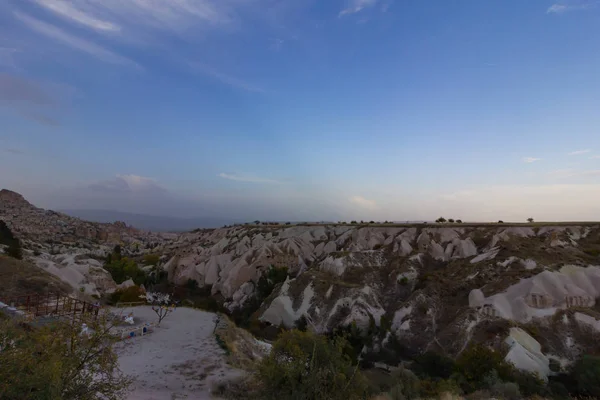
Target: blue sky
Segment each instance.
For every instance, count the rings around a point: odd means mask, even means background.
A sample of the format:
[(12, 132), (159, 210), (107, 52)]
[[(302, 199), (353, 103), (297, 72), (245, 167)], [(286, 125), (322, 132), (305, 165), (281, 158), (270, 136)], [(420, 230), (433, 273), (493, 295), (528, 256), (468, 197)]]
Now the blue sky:
[(229, 216), (239, 219), (434, 219), (441, 215), (470, 220), (575, 219), (599, 219), (600, 204), (600, 2), (580, 0), (464, 0), (458, 1), (318, 0), (7, 0), (0, 3), (0, 186), (19, 191), (39, 206), (55, 208), (99, 208), (177, 216)]

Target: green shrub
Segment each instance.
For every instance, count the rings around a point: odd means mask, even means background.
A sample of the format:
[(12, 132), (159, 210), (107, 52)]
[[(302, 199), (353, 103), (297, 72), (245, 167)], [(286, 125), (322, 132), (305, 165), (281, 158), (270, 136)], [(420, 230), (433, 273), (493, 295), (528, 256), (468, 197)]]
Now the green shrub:
[(453, 359), (430, 351), (418, 356), (415, 360), (411, 368), (419, 377), (426, 377), (446, 379), (450, 378), (455, 368), (455, 363)]
[(418, 398), (420, 395), (420, 383), (418, 377), (411, 371), (402, 367), (398, 367), (392, 374), (394, 385), (387, 395), (393, 400), (409, 400)]
[(574, 385), (573, 390), (580, 396), (587, 396), (595, 398), (600, 398), (600, 357), (595, 356), (585, 355), (574, 363), (570, 371), (570, 377)]
[(143, 261), (145, 265), (149, 265), (156, 266), (158, 263), (160, 259), (160, 256), (157, 254), (148, 254), (143, 257)]
[(498, 382), (490, 387), (489, 391), (492, 396), (505, 400), (520, 400), (522, 397), (517, 384), (512, 382)]
[(266, 400), (324, 399), (337, 400), (355, 400), (362, 399), (365, 394), (367, 387), (366, 381), (360, 371), (343, 352), (345, 345), (343, 338), (337, 338), (333, 340), (307, 332), (292, 330), (283, 333), (274, 344), (270, 355), (263, 359), (258, 368), (257, 377), (262, 387), (262, 397)]
[(468, 393), (489, 386), (489, 376), (495, 372), (500, 379), (504, 381), (509, 381), (514, 369), (511, 364), (507, 363), (500, 354), (482, 345), (476, 345), (467, 349), (456, 359), (455, 370), (461, 377), (461, 385), (463, 390)]
[(137, 302), (144, 301), (140, 297), (143, 293), (140, 287), (136, 286), (131, 286), (131, 287), (121, 290), (116, 291), (112, 294), (110, 299), (111, 303), (115, 304), (120, 302), (125, 303), (133, 302)]
[(19, 240), (15, 240), (14, 242), (10, 244), (6, 250), (7, 255), (16, 259), (21, 260), (23, 257), (22, 249)]

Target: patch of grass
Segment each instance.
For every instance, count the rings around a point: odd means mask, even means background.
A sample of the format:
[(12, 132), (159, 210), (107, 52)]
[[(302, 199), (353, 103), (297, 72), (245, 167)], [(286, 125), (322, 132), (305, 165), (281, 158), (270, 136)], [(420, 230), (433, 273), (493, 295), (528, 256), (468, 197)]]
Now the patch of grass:
[(2, 285), (0, 289), (0, 294), (4, 297), (8, 297), (22, 294), (51, 292), (63, 294), (69, 294), (73, 291), (70, 286), (58, 278), (37, 267), (32, 265), (25, 261), (21, 261), (7, 256), (0, 255), (0, 281)]

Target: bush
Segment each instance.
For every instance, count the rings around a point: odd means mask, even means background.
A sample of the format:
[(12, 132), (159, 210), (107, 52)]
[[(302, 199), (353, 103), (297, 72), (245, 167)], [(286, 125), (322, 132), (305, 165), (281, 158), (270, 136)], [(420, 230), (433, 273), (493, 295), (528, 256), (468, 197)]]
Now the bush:
[(509, 381), (513, 374), (514, 369), (511, 364), (507, 363), (500, 354), (482, 345), (475, 345), (466, 350), (456, 359), (455, 372), (461, 376), (461, 385), (464, 391), (469, 393), (478, 389), (486, 388), (490, 384), (489, 380), (490, 374), (496, 374), (502, 381)]
[(131, 278), (137, 286), (144, 283), (146, 278), (144, 271), (140, 269), (135, 261), (125, 257), (121, 258), (119, 253), (114, 253), (108, 257), (107, 262), (104, 267), (111, 275), (114, 281), (119, 284)]
[(411, 371), (402, 367), (400, 367), (392, 373), (392, 378), (395, 384), (389, 392), (388, 395), (393, 400), (407, 400), (419, 398), (420, 386), (418, 377)]
[(453, 359), (434, 352), (426, 352), (416, 358), (411, 368), (419, 377), (426, 377), (446, 379), (450, 378), (455, 368), (455, 363)]
[(492, 385), (489, 389), (489, 391), (492, 396), (500, 398), (506, 400), (520, 400), (522, 397), (517, 384), (512, 382), (499, 382)]
[(570, 378), (574, 385), (572, 389), (578, 396), (587, 396), (595, 398), (600, 398), (600, 357), (594, 356), (586, 355), (575, 362), (570, 371)]
[(158, 263), (160, 259), (160, 256), (157, 254), (148, 254), (143, 257), (143, 261), (145, 265), (149, 265), (156, 266)]
[(124, 399), (127, 395), (127, 388), (131, 381), (118, 370), (118, 359), (113, 347), (119, 340), (111, 335), (112, 326), (103, 318), (96, 321), (84, 320), (92, 330), (88, 335), (81, 335), (81, 324), (56, 323), (32, 328), (18, 325), (12, 321), (0, 322), (0, 341), (3, 345), (0, 352), (0, 398), (4, 400), (43, 400), (48, 399), (77, 400)]
[(23, 257), (22, 249), (19, 240), (15, 240), (14, 242), (10, 244), (6, 250), (7, 255), (16, 259), (21, 260)]
[(329, 340), (325, 337), (306, 332), (293, 330), (283, 333), (275, 343), (269, 356), (263, 359), (258, 368), (257, 379), (261, 383), (262, 398), (275, 400), (314, 399), (349, 400), (362, 399), (367, 388), (366, 380), (358, 369), (358, 365), (353, 366), (349, 357), (344, 354), (343, 350), (345, 346), (344, 339), (339, 337), (334, 340)]
[(139, 302), (143, 301), (139, 296), (143, 294), (142, 289), (138, 286), (132, 286), (122, 290), (115, 291), (111, 296), (110, 301), (114, 304), (121, 302), (124, 303), (135, 302)]

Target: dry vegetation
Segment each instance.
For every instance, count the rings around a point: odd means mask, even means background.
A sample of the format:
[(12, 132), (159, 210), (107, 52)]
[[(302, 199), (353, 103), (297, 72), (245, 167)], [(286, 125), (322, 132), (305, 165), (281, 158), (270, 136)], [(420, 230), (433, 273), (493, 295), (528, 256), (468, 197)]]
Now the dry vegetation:
[(32, 293), (40, 293), (51, 292), (65, 294), (69, 294), (72, 290), (70, 286), (56, 277), (35, 266), (33, 266), (24, 261), (17, 260), (6, 256), (0, 255), (0, 296), (7, 297)]

